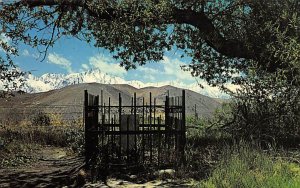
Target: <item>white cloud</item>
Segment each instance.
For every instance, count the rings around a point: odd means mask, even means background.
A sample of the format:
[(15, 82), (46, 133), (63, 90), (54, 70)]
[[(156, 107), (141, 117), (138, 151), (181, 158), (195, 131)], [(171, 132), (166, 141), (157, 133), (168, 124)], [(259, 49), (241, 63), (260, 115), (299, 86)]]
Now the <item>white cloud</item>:
[[(177, 87), (188, 89), (192, 90), (199, 93), (213, 97), (224, 97), (228, 96), (220, 91), (219, 88), (210, 86), (203, 80), (198, 79), (193, 77), (188, 71), (183, 71), (180, 66), (186, 64), (177, 58), (166, 57), (161, 61), (156, 64), (158, 65), (154, 67), (144, 66), (138, 66), (136, 70), (131, 72), (126, 76), (127, 72), (124, 68), (120, 67), (118, 63), (112, 63), (114, 62), (112, 58), (101, 55), (97, 55), (89, 58), (89, 63), (81, 64), (80, 71), (85, 72), (88, 70), (96, 68), (101, 71), (88, 71), (88, 74), (84, 74), (84, 76), (81, 80), (84, 82), (88, 82), (111, 83), (111, 84), (115, 83), (124, 84), (126, 83), (139, 88), (142, 87), (154, 86), (158, 87), (166, 85), (171, 85)], [(50, 53), (47, 58), (48, 62), (62, 67), (68, 71), (68, 72), (72, 72), (71, 66), (71, 62), (62, 56), (55, 53)], [(230, 84), (226, 84), (228, 88), (234, 91), (238, 86)], [(199, 83), (205, 88), (202, 88), (197, 84)], [(128, 75), (132, 79), (126, 79)]]
[(187, 65), (178, 59), (171, 59), (165, 56), (164, 55), (163, 61), (161, 61), (164, 67), (164, 74), (168, 75), (173, 76), (177, 79), (184, 81), (195, 81), (195, 78), (187, 71), (183, 71), (181, 68), (182, 65)]
[(38, 59), (41, 57), (41, 54), (37, 53), (36, 53), (32, 54), (32, 56), (33, 58)]
[(1, 33), (0, 38), (0, 40), (8, 44), (10, 44), (11, 38), (7, 36), (3, 33)]
[(48, 56), (48, 62), (54, 64), (58, 65), (63, 68), (67, 70), (70, 74), (71, 73), (73, 72), (71, 66), (72, 65), (70, 61), (60, 55), (59, 55), (55, 53), (50, 53)]
[(26, 57), (30, 56), (30, 54), (28, 50), (26, 49), (24, 49), (22, 53), (23, 56), (28, 56)]
[(153, 82), (154, 80), (155, 82), (155, 77), (153, 75), (149, 74), (144, 74), (143, 78), (146, 80), (149, 80)]
[(163, 60), (158, 63), (162, 66), (162, 69), (156, 68), (157, 69), (146, 67), (138, 67), (137, 70), (143, 72), (144, 74), (142, 77), (146, 79), (149, 78), (151, 82), (156, 80), (156, 78), (160, 78), (161, 81), (164, 78), (169, 81), (171, 76), (172, 80), (179, 80), (183, 82), (188, 82), (188, 83), (192, 82), (196, 82), (196, 78), (192, 77), (191, 73), (187, 71), (183, 71), (181, 68), (182, 65), (186, 65), (185, 63), (176, 58), (174, 59), (164, 56)]
[[(92, 70), (94, 71), (89, 71), (84, 74), (80, 73), (74, 73), (66, 75), (54, 74), (52, 75), (46, 74), (38, 78), (34, 77), (27, 79), (27, 87), (30, 89), (27, 91), (33, 91), (38, 92), (43, 91), (47, 91), (51, 89), (60, 88), (64, 87), (66, 83), (60, 80), (65, 80), (68, 84), (72, 84), (75, 82), (86, 83), (95, 82), (105, 84), (128, 84), (138, 88), (148, 87), (150, 86), (159, 87), (167, 85), (171, 85), (177, 87), (191, 90), (211, 97), (220, 98), (229, 97), (224, 93), (223, 93), (216, 87), (211, 87), (203, 80), (199, 80), (199, 83), (205, 87), (203, 88), (200, 87), (197, 82), (189, 83), (179, 80), (167, 80), (158, 82), (154, 80), (151, 76), (146, 79), (148, 81), (141, 81), (138, 79), (134, 80), (130, 80), (115, 76), (110, 75), (98, 70)], [(229, 89), (235, 89), (239, 87), (231, 84), (228, 84)], [(145, 74), (141, 76), (150, 76)]]
[(101, 72), (103, 72), (111, 75), (123, 77), (127, 72), (123, 67), (120, 67), (118, 63), (112, 63), (113, 61), (113, 59), (108, 57), (106, 57), (99, 55), (95, 55), (97, 56), (90, 57), (89, 62), (89, 63), (93, 68), (97, 68), (101, 70)]
[(147, 67), (138, 67), (137, 71), (138, 70), (144, 72), (148, 74), (157, 74), (160, 72), (156, 69), (155, 69)]
[(86, 64), (82, 64), (81, 67), (85, 70), (89, 70), (89, 66)]
[[(228, 95), (224, 93), (217, 87), (209, 86), (207, 82), (203, 80), (193, 77), (189, 71), (183, 71), (181, 68), (182, 65), (186, 65), (185, 63), (176, 58), (171, 58), (165, 56), (161, 62), (159, 62), (162, 66), (162, 70), (146, 67), (138, 67), (137, 70), (141, 71), (145, 74), (142, 74), (142, 78), (144, 78), (145, 82), (141, 82), (136, 86), (140, 87), (155, 86), (171, 85), (177, 87), (188, 89), (192, 90), (199, 93), (213, 97), (219, 98), (228, 97)], [(239, 86), (231, 84), (224, 84), (228, 89), (232, 91), (236, 91)], [(159, 80), (164, 80), (157, 82), (157, 78), (165, 78)], [(140, 77), (140, 75), (135, 75), (136, 79)], [(202, 88), (198, 85), (200, 84), (204, 87)]]

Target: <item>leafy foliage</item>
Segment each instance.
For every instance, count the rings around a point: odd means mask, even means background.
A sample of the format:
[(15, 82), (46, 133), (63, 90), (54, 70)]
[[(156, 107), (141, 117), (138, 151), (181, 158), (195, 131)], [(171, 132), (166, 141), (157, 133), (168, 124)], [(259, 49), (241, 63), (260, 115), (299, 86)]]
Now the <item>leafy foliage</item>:
[(214, 129), (226, 131), (234, 137), (247, 139), (252, 138), (261, 140), (286, 139), (299, 138), (300, 134), (300, 90), (298, 86), (295, 86), (282, 77), (285, 74), (276, 73), (278, 74), (267, 74), (259, 76), (259, 77), (254, 74), (250, 77), (248, 83), (243, 84), (235, 96), (222, 112), (217, 113), (215, 117), (211, 122)]
[[(8, 67), (14, 66), (9, 55), (18, 55), (18, 46), (22, 43), (39, 49), (46, 56), (48, 48), (54, 45), (57, 40), (64, 36), (72, 36), (92, 44), (96, 47), (102, 47), (108, 49), (119, 63), (127, 69), (135, 68), (148, 62), (161, 60), (167, 51), (175, 49), (184, 57), (192, 61), (182, 69), (190, 71), (193, 76), (205, 79), (211, 86), (218, 86), (225, 91), (230, 92), (223, 84), (230, 82), (241, 86), (240, 92), (233, 94), (237, 97), (234, 102), (231, 115), (218, 122), (234, 135), (243, 137), (247, 136), (262, 137), (283, 137), (299, 135), (299, 111), (300, 29), (300, 2), (296, 0), (274, 0), (268, 1), (246, 0), (220, 0), (216, 1), (202, 0), (171, 0), (144, 0), (88, 0), (84, 1), (68, 0), (59, 1), (51, 0), (40, 1), (28, 0), (0, 3), (0, 24), (2, 28), (1, 32), (11, 39), (10, 46), (2, 40), (0, 44), (7, 56), (6, 61), (1, 62), (0, 73), (5, 73), (0, 79), (10, 78)], [(16, 78), (22, 75), (15, 73), (11, 77)]]
[[(12, 91), (14, 91), (19, 88), (23, 85), (23, 77), (25, 74), (25, 72), (23, 72), (17, 68), (14, 64), (12, 60), (11, 55), (16, 55), (17, 53), (16, 49), (9, 45), (8, 41), (4, 41), (4, 39), (2, 39), (4, 35), (0, 35), (0, 84), (2, 84), (3, 85), (5, 90), (4, 91), (0, 91), (0, 97), (5, 97), (12, 94)], [(6, 53), (5, 57), (1, 57), (1, 49)]]
[[(166, 52), (172, 49), (177, 49), (179, 53), (191, 59), (191, 64), (185, 67), (194, 76), (205, 79), (209, 84), (222, 87), (227, 81), (239, 84), (246, 80), (248, 68), (255, 66), (260, 69), (269, 72), (273, 72), (279, 69), (293, 68), (294, 74), (299, 74), (297, 66), (299, 67), (299, 16), (300, 4), (298, 0), (275, 0), (269, 1), (241, 0), (225, 1), (191, 0), (186, 1), (180, 0), (149, 0), (143, 1), (133, 0), (94, 0), (78, 1), (72, 0), (56, 1), (52, 0), (40, 1), (25, 0), (23, 1), (0, 3), (0, 23), (2, 27), (2, 32), (11, 38), (15, 56), (17, 53), (17, 46), (21, 43), (34, 47), (38, 47), (45, 57), (48, 48), (63, 36), (72, 36), (93, 44), (97, 47), (103, 47), (109, 50), (125, 69), (136, 68), (137, 65), (143, 65), (148, 62), (161, 60)], [(3, 42), (1, 47), (5, 48)], [(7, 55), (10, 50), (6, 50)]]

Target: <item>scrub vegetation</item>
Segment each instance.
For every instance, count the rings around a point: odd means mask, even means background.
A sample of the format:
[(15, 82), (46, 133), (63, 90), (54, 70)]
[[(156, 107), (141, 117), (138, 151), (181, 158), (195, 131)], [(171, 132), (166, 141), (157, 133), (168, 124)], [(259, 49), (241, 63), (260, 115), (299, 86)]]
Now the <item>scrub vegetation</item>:
[[(16, 68), (12, 56), (18, 56), (19, 46), (25, 45), (42, 50), (39, 52), (46, 57), (48, 49), (62, 37), (74, 37), (91, 44), (98, 48), (104, 48), (110, 51), (114, 58), (126, 69), (133, 69), (150, 62), (162, 60), (167, 51), (176, 50), (191, 62), (182, 69), (191, 72), (191, 76), (205, 80), (211, 86), (217, 87), (231, 96), (230, 100), (209, 119), (188, 118), (187, 121), (191, 128), (187, 130), (186, 164), (178, 168), (172, 178), (191, 181), (193, 186), (206, 187), (299, 187), (300, 135), (300, 0), (272, 0), (268, 1), (246, 0), (130, 0), (88, 0), (84, 1), (68, 0), (59, 1), (51, 0), (38, 1), (34, 0), (23, 0), (21, 1), (0, 1), (0, 16), (1, 34), (11, 39), (10, 43), (0, 37), (0, 80), (5, 86), (5, 90), (2, 94), (5, 98), (21, 85), (24, 72)], [(0, 130), (0, 155), (27, 150), (29, 146), (50, 144), (73, 148), (80, 151), (81, 141), (76, 141), (77, 133), (82, 135), (81, 129), (65, 132), (57, 126), (53, 129), (50, 119), (41, 113), (33, 121), (34, 127), (10, 127), (2, 126)], [(231, 91), (227, 84), (234, 84), (239, 88), (235, 91)], [(1, 162), (1, 165), (7, 165), (12, 163)]]

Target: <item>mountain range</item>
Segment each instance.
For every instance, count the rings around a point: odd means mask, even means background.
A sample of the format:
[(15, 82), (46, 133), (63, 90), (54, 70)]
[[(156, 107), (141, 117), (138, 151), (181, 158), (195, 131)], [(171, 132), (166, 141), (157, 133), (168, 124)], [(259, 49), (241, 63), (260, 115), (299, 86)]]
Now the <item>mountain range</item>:
[[(197, 92), (201, 94), (215, 98), (222, 98), (225, 94), (221, 93), (217, 88), (207, 87), (203, 89), (199, 86), (197, 82), (191, 84), (187, 84), (174, 81), (163, 82), (153, 83), (146, 83), (136, 80), (132, 80), (128, 81), (120, 77), (110, 75), (106, 73), (101, 72), (101, 70), (97, 69), (93, 69), (88, 71), (79, 73), (61, 74), (48, 73), (40, 76), (35, 76), (31, 74), (25, 76), (25, 80), (24, 87), (21, 89), (27, 93), (35, 93), (48, 91), (56, 89), (64, 88), (64, 87), (76, 84), (85, 83), (94, 83), (92, 82), (103, 84), (126, 84), (130, 85), (139, 89), (141, 88), (153, 86), (157, 87), (161, 87), (165, 85), (170, 85), (176, 87), (187, 89)], [(1, 89), (1, 82), (0, 84), (0, 91)]]
[[(84, 98), (84, 90), (88, 90), (89, 93), (99, 96), (102, 90), (104, 102), (107, 106), (108, 102), (108, 98), (111, 98), (111, 105), (118, 105), (119, 92), (122, 97), (122, 105), (130, 105), (134, 93), (136, 93), (137, 99), (137, 103), (141, 105), (142, 98), (145, 98), (145, 102), (149, 102), (149, 95), (150, 91), (156, 100), (156, 104), (162, 104), (168, 92), (170, 96), (182, 96), (182, 88), (179, 88), (168, 85), (160, 87), (153, 87), (137, 88), (127, 84), (110, 84), (88, 83), (83, 83), (81, 84), (73, 84), (60, 89), (51, 90), (46, 92), (17, 94), (15, 97), (4, 99), (0, 99), (0, 118), (4, 120), (14, 119), (16, 118), (22, 120), (22, 117), (28, 117), (37, 112), (41, 111), (49, 113), (54, 113), (61, 114), (67, 118), (71, 119), (75, 116), (82, 117)], [(221, 101), (198, 93), (190, 90), (186, 90), (186, 112), (188, 116), (193, 116), (196, 114), (200, 117), (211, 117), (216, 108), (220, 107), (222, 103)]]
[[(0, 99), (0, 119), (7, 121), (14, 121), (18, 122), (30, 118), (35, 114), (41, 112), (60, 114), (65, 119), (74, 119), (74, 117), (81, 118), (83, 109), (83, 94), (84, 90), (88, 90), (88, 92), (93, 94), (98, 95), (103, 91), (104, 97), (104, 103), (108, 104), (108, 99), (110, 96), (112, 105), (117, 105), (119, 93), (122, 95), (123, 105), (130, 105), (132, 97), (136, 92), (138, 104), (144, 96), (146, 102), (149, 102), (150, 91), (158, 104), (163, 102), (167, 93), (171, 96), (182, 96), (182, 89), (186, 89), (186, 112), (188, 116), (193, 116), (197, 114), (200, 117), (211, 117), (216, 108), (220, 107), (224, 100), (219, 98), (213, 90), (201, 90), (197, 83), (188, 85), (184, 85), (179, 83), (174, 82), (144, 83), (140, 81), (127, 81), (122, 78), (116, 76), (112, 76), (102, 72), (98, 69), (94, 69), (86, 72), (66, 74), (54, 74), (48, 73), (41, 76), (26, 75), (26, 81), (22, 89), (26, 93), (18, 94), (13, 98)], [(1, 91), (1, 82), (0, 89)]]

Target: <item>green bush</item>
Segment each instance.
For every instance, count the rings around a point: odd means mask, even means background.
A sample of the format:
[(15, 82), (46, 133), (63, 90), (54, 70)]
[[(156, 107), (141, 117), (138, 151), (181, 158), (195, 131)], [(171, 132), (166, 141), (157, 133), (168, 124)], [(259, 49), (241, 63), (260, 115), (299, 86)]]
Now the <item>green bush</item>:
[(259, 73), (255, 73), (253, 76), (249, 76), (249, 82), (242, 85), (238, 92), (233, 94), (230, 104), (223, 106), (223, 113), (218, 112), (213, 120), (214, 127), (229, 134), (234, 138), (251, 140), (253, 139), (261, 141), (272, 141), (292, 139), (300, 138), (300, 88), (297, 84), (293, 84), (284, 78), (281, 77), (279, 72), (276, 74), (266, 74), (265, 77), (259, 76), (254, 76)]

